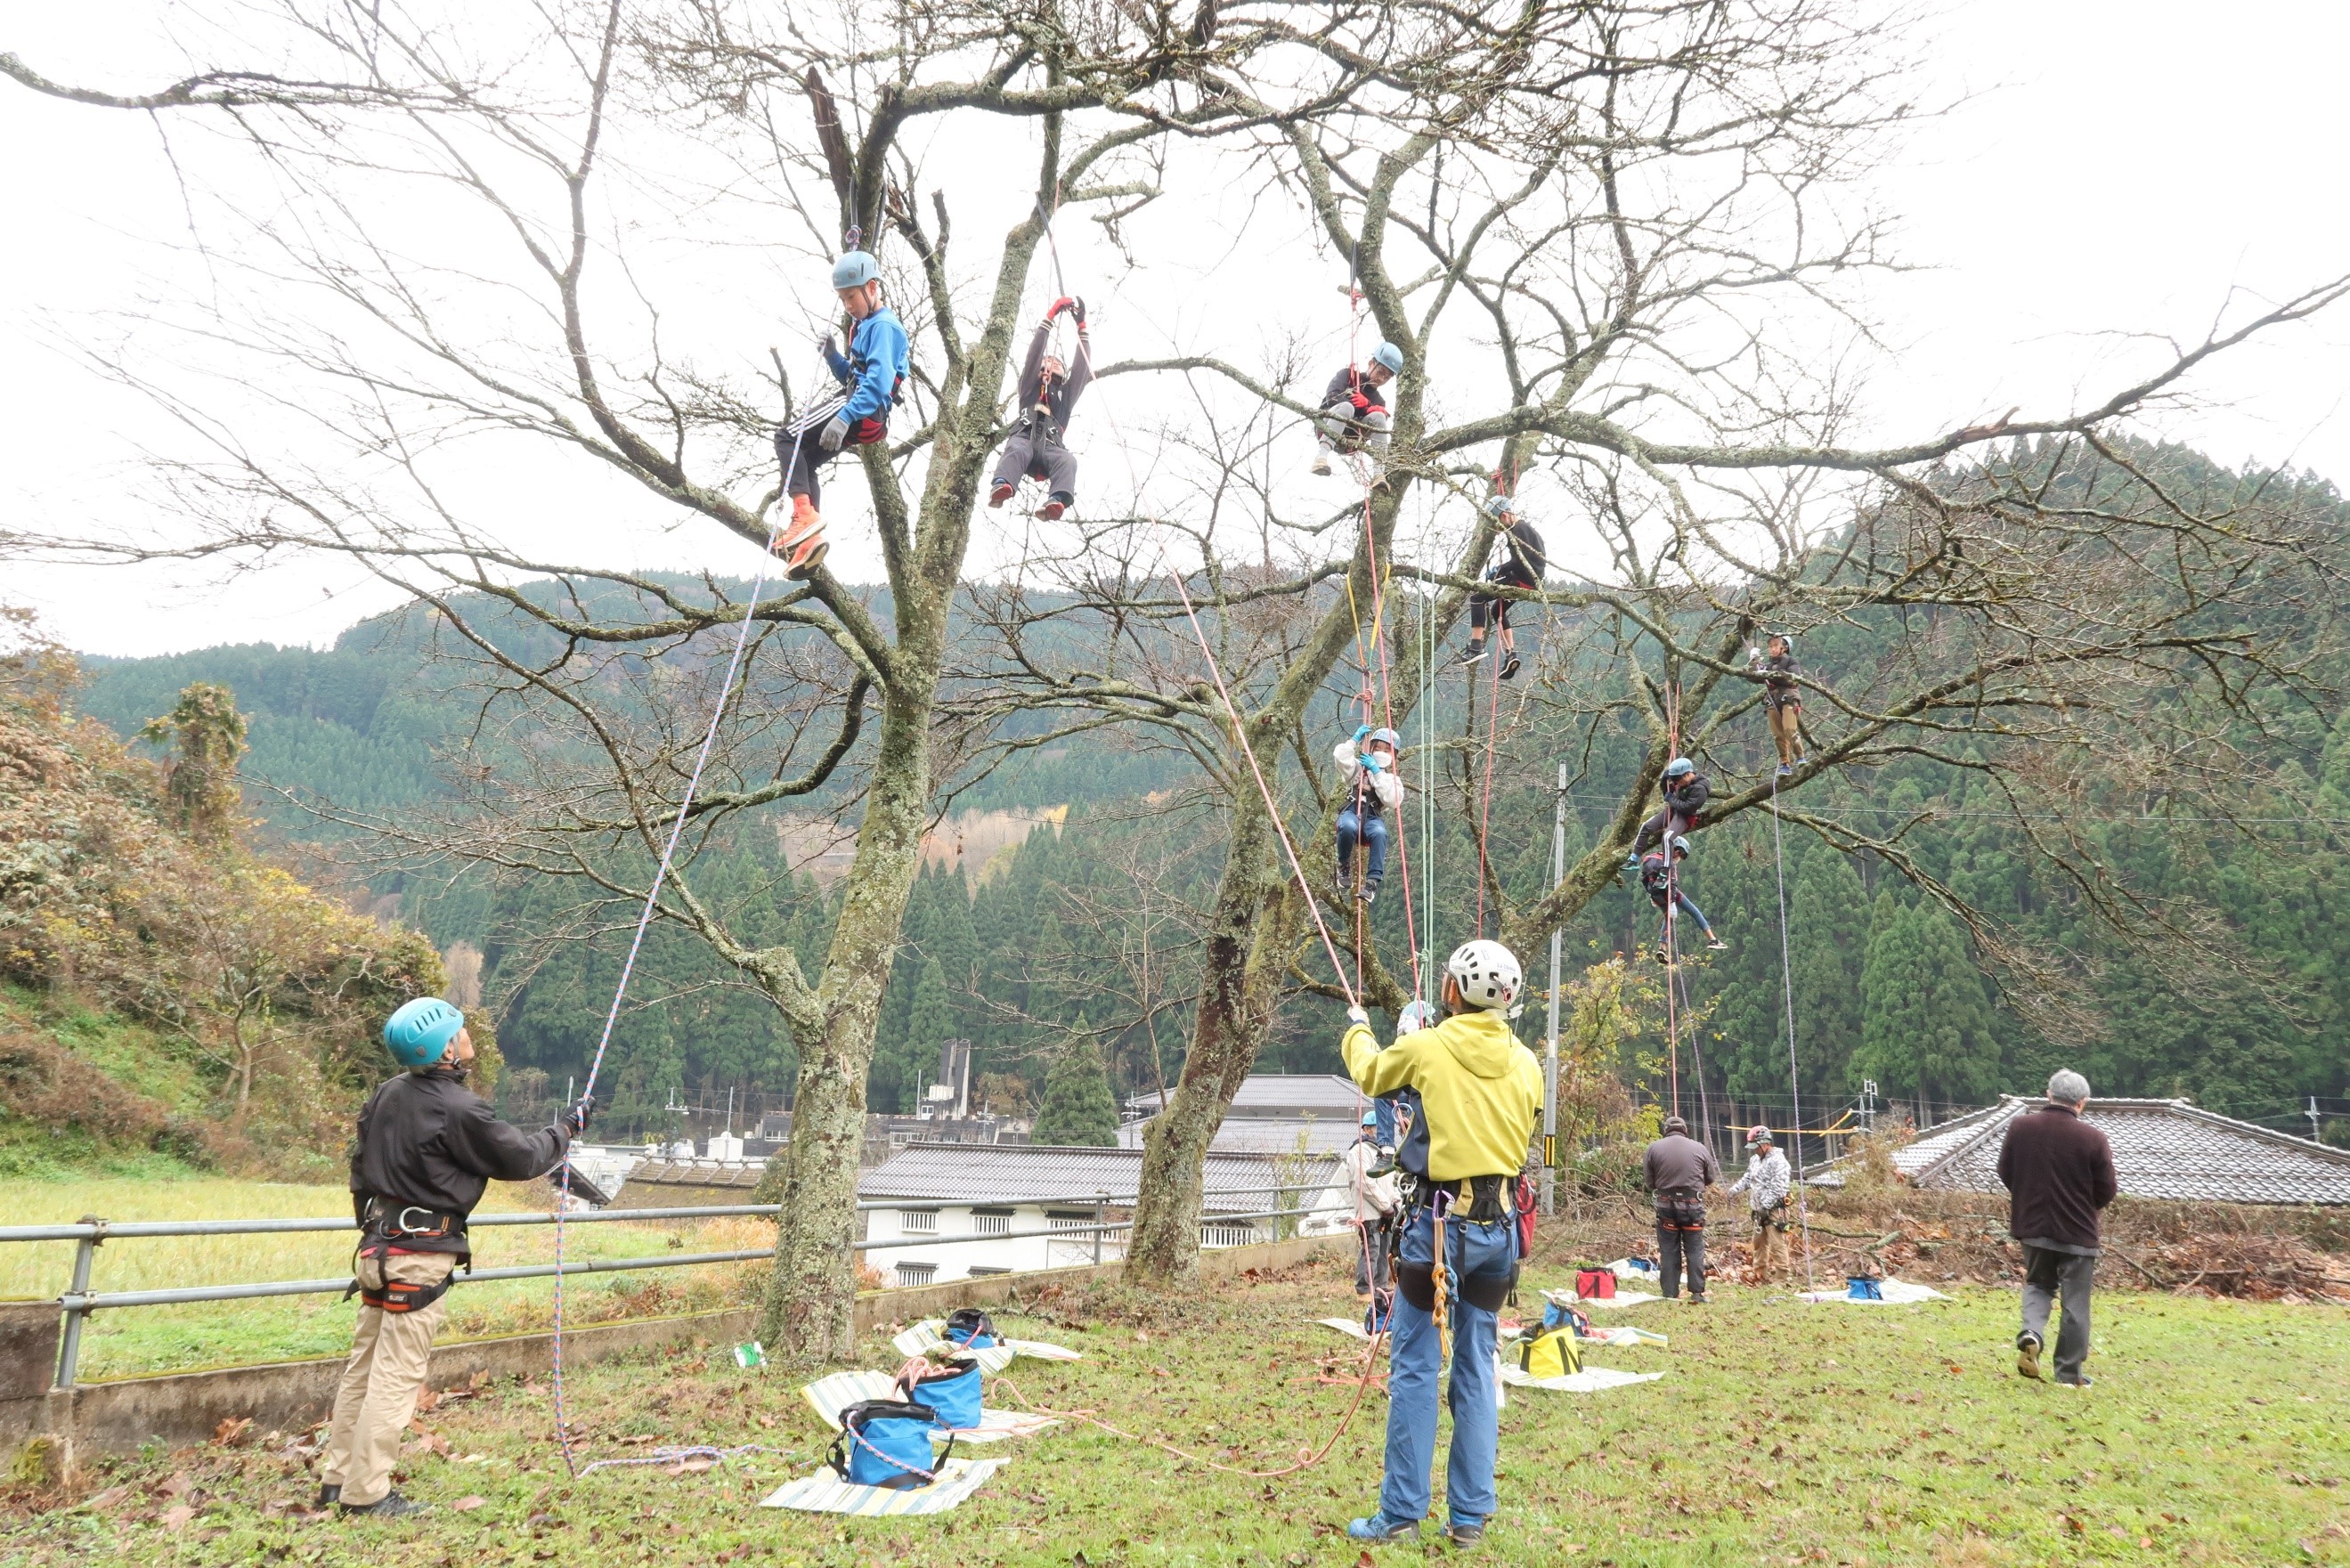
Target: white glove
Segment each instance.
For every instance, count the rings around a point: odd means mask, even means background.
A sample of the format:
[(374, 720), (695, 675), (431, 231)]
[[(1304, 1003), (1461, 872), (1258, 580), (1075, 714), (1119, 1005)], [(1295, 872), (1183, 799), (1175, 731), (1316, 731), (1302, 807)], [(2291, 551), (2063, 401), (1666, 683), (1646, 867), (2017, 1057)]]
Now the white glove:
[(1368, 1012), (1358, 1004), (1347, 1008), (1347, 1016), (1352, 1023), (1367, 1027), (1370, 1021)]
[(823, 429), (819, 436), (819, 444), (827, 452), (838, 452), (846, 441), (849, 430), (849, 423), (845, 415), (836, 415)]

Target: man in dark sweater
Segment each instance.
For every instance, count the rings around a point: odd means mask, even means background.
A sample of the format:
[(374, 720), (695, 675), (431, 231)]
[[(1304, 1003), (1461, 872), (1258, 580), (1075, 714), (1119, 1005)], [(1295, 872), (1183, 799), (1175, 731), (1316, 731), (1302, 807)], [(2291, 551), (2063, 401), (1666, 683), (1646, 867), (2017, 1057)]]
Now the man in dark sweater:
[(1711, 1147), (1689, 1137), (1687, 1122), (1677, 1115), (1663, 1122), (1663, 1137), (1648, 1146), (1643, 1172), (1655, 1207), (1662, 1293), (1668, 1298), (1678, 1298), (1685, 1266), (1692, 1303), (1705, 1303), (1704, 1188), (1719, 1182), (1719, 1165)]
[(2062, 1321), (2055, 1345), (2054, 1378), (2061, 1386), (2085, 1387), (2092, 1382), (2083, 1372), (2090, 1347), (2090, 1298), (2100, 1239), (2100, 1214), (2118, 1190), (2110, 1145), (2105, 1134), (2081, 1118), (2091, 1090), (2084, 1075), (2068, 1069), (2055, 1073), (2048, 1083), (2048, 1106), (2010, 1121), (1996, 1172), (2012, 1195), (2011, 1235), (2022, 1248), (2027, 1264), (2016, 1369), (2024, 1376), (2037, 1378), (2049, 1314), (2061, 1295)]
[(427, 1511), (391, 1490), (391, 1471), (427, 1372), (432, 1339), (444, 1310), (442, 1299), (456, 1266), (471, 1259), (466, 1223), (491, 1179), (534, 1179), (561, 1164), (593, 1108), (585, 1097), (546, 1129), (528, 1134), (498, 1119), (489, 1104), (463, 1085), (474, 1053), (460, 1011), (439, 998), (419, 998), (396, 1010), (383, 1031), (386, 1046), (406, 1071), (380, 1085), (361, 1110), (350, 1158), (350, 1189), (361, 1233), (351, 1289), (362, 1298), (352, 1349), (338, 1387), (321, 1471), (320, 1507), (339, 1503), (343, 1513), (398, 1519)]

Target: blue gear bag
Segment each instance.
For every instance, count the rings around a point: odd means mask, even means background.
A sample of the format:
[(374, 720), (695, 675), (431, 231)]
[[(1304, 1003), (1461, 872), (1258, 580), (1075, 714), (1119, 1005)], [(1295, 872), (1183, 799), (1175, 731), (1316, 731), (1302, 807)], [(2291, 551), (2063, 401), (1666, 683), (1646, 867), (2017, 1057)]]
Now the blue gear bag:
[(842, 1431), (835, 1439), (829, 1462), (842, 1479), (853, 1484), (894, 1490), (918, 1489), (931, 1484), (953, 1447), (951, 1435), (945, 1452), (933, 1456), (931, 1433), (943, 1424), (929, 1405), (898, 1400), (871, 1400), (852, 1405), (841, 1412)]
[(976, 1429), (982, 1419), (982, 1375), (977, 1361), (959, 1357), (917, 1373), (910, 1368), (900, 1376), (896, 1389), (909, 1401), (931, 1407), (941, 1425), (951, 1429)]

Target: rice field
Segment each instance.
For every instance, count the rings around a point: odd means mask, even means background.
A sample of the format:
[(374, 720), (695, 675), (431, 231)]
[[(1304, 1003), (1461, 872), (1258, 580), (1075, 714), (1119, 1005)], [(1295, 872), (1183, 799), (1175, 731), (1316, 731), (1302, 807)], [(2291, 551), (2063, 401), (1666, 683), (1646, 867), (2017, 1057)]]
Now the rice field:
[[(80, 1380), (334, 1355), (347, 1348), (356, 1306), (331, 1294), (126, 1309), (95, 1314), (82, 1338)], [(183, 1180), (95, 1179), (66, 1181), (0, 1181), (0, 1214), (12, 1226), (68, 1221), (92, 1215), (117, 1221), (193, 1219), (340, 1217), (349, 1214), (349, 1196), (339, 1187), (194, 1178)], [(355, 1231), (309, 1234), (117, 1239), (98, 1249), (91, 1288), (103, 1292), (348, 1276)], [(754, 1300), (764, 1268), (755, 1263), (574, 1279), (567, 1283), (567, 1319), (575, 1321), (707, 1309)], [(771, 1246), (774, 1228), (759, 1220), (723, 1220), (598, 1224), (568, 1230), (566, 1258), (615, 1258)], [(529, 1331), (552, 1322), (552, 1279), (461, 1284), (452, 1293), (443, 1340)], [(53, 1299), (70, 1284), (74, 1242), (0, 1245), (0, 1299)], [(492, 1268), (552, 1261), (553, 1227), (482, 1229), (474, 1236), (476, 1267)], [(524, 1189), (493, 1184), (481, 1213), (525, 1209)]]

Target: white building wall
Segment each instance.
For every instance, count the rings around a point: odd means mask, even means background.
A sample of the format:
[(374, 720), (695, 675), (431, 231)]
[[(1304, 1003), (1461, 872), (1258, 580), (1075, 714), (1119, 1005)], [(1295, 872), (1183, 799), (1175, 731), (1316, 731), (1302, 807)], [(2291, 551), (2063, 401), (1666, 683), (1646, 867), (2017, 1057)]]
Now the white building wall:
[[(1050, 1231), (1047, 1205), (940, 1204), (936, 1208), (910, 1201), (897, 1208), (867, 1211), (866, 1239), (898, 1243), (863, 1254), (866, 1262), (879, 1271), (887, 1283), (899, 1287), (951, 1282), (981, 1273), (1024, 1272), (1118, 1260), (1124, 1256), (1125, 1231), (1103, 1232), (1097, 1252), (1094, 1234), (1024, 1234)], [(1332, 1188), (1319, 1190), (1299, 1206), (1311, 1210), (1301, 1218), (1300, 1232), (1310, 1236), (1346, 1230), (1348, 1206), (1341, 1190)], [(1211, 1214), (1203, 1222), (1203, 1246), (1212, 1248), (1275, 1239), (1275, 1225), (1269, 1220), (1220, 1224)], [(1051, 1209), (1082, 1226), (1096, 1223), (1092, 1211), (1071, 1205), (1052, 1205)], [(909, 1223), (910, 1212), (928, 1218), (931, 1228), (924, 1230), (919, 1218)], [(983, 1233), (999, 1226), (1012, 1234), (998, 1236)], [(1108, 1218), (1113, 1224), (1125, 1217), (1113, 1209)]]

